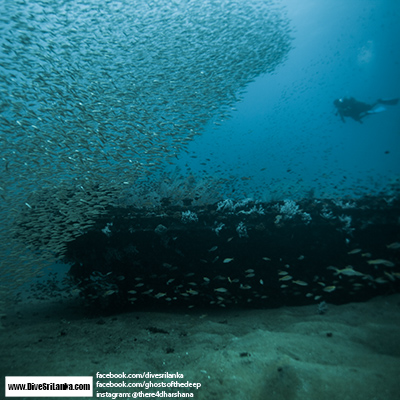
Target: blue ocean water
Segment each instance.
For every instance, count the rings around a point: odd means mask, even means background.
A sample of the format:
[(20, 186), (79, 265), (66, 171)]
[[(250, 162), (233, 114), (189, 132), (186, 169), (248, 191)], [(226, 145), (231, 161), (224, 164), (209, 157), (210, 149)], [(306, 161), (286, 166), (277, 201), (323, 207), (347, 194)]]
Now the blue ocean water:
[(7, 261), (1, 274), (13, 277), (15, 266), (20, 264), (23, 275), (37, 261), (35, 252), (47, 260), (62, 259), (68, 243), (94, 228), (98, 218), (107, 215), (107, 208), (117, 205), (159, 208), (167, 204), (163, 199), (175, 197), (169, 204), (188, 205), (193, 198), (212, 205), (223, 199), (269, 201), (354, 197), (381, 194), (390, 198), (400, 186), (400, 105), (387, 106), (385, 111), (364, 117), (362, 124), (349, 118), (344, 122), (335, 114), (334, 99), (349, 97), (372, 104), (379, 98), (396, 98), (400, 96), (400, 29), (399, 25), (400, 3), (389, 0), (316, 1), (206, 0), (175, 1), (122, 1), (70, 0), (66, 1), (0, 0), (0, 138), (1, 258)]
[(294, 48), (289, 52), (286, 62), (278, 67), (274, 73), (260, 76), (247, 87), (243, 100), (237, 103), (230, 119), (209, 122), (202, 135), (189, 144), (189, 154), (180, 154), (180, 165), (189, 167), (193, 171), (222, 176), (231, 176), (233, 189), (237, 185), (236, 197), (248, 196), (264, 200), (301, 197), (311, 192), (317, 197), (355, 197), (387, 190), (390, 183), (400, 178), (400, 106), (388, 107), (385, 112), (366, 117), (363, 125), (349, 118), (344, 124), (335, 113), (333, 99), (352, 96), (359, 100), (372, 104), (379, 98), (394, 98), (400, 96), (400, 44), (400, 2), (372, 0), (307, 1), (283, 0), (291, 24)]
[[(0, 373), (6, 376), (97, 375), (95, 371), (122, 371), (183, 372), (187, 381), (205, 383), (195, 397), (206, 399), (321, 398), (321, 390), (330, 398), (395, 398), (398, 393), (398, 297), (388, 296), (400, 292), (400, 104), (386, 107), (385, 111), (364, 117), (362, 124), (348, 117), (344, 123), (336, 113), (333, 100), (347, 96), (372, 105), (378, 98), (400, 98), (400, 0), (0, 0), (0, 319), (6, 314)], [(297, 313), (286, 308), (276, 313), (241, 313), (241, 309), (297, 306), (311, 305)], [(96, 396), (118, 394), (96, 384)], [(358, 307), (355, 303), (380, 295), (382, 299)], [(334, 304), (354, 303), (339, 310)]]

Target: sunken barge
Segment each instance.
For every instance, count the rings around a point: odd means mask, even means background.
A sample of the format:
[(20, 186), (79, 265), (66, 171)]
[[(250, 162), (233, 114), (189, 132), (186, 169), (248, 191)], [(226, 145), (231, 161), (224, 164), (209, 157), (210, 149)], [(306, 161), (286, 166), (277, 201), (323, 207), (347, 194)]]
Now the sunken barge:
[(265, 203), (246, 200), (239, 202), (228, 200), (205, 206), (192, 206), (188, 201), (185, 206), (167, 205), (152, 209), (129, 207), (109, 207), (106, 214), (98, 217), (91, 229), (68, 243), (64, 261), (71, 263), (70, 274), (85, 301), (100, 307), (118, 309), (128, 307), (141, 308), (192, 307), (244, 307), (261, 308), (328, 303), (340, 304), (355, 301), (364, 301), (375, 296), (400, 292), (400, 198), (365, 197), (357, 200), (327, 200), (307, 199), (297, 202), (290, 200), (272, 203)]

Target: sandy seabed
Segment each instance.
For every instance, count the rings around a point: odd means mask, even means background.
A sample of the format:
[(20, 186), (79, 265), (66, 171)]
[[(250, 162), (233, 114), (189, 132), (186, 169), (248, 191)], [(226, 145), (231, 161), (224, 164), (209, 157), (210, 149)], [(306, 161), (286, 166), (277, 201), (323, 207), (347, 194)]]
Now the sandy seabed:
[[(263, 310), (197, 310), (161, 312), (136, 311), (104, 316), (94, 316), (79, 307), (79, 302), (19, 304), (2, 321), (4, 327), (0, 332), (0, 370), (2, 375), (0, 393), (4, 394), (4, 376), (94, 376), (94, 395), (140, 392), (193, 393), (195, 399), (219, 400), (230, 399), (268, 400), (281, 399), (393, 400), (400, 398), (400, 294), (372, 299), (365, 303), (353, 303), (339, 306), (329, 305), (326, 313), (318, 314), (317, 305)], [(105, 373), (182, 373), (184, 378), (162, 379), (125, 379), (126, 383), (139, 382), (181, 382), (201, 383), (200, 389), (188, 388), (134, 389), (96, 388), (96, 372)], [(98, 381), (119, 383), (122, 379), (104, 379)]]

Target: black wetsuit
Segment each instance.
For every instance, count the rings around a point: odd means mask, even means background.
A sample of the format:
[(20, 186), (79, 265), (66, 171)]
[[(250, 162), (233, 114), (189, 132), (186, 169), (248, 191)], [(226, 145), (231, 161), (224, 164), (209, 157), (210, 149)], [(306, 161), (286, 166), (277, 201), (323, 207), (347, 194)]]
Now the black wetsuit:
[(368, 111), (372, 110), (376, 104), (372, 105), (358, 101), (354, 97), (348, 98), (338, 99), (333, 102), (336, 107), (337, 111), (336, 115), (339, 115), (344, 123), (345, 121), (344, 117), (348, 117), (352, 118), (358, 122), (362, 123), (362, 118), (368, 114)]
[(373, 110), (378, 104), (390, 105), (394, 105), (398, 104), (399, 100), (398, 98), (392, 99), (378, 99), (375, 103), (371, 105), (363, 102), (357, 101), (355, 98), (352, 97), (339, 99), (334, 100), (334, 104), (337, 109), (336, 115), (340, 115), (343, 122), (346, 122), (344, 117), (348, 117), (352, 118), (356, 121), (362, 123), (362, 118), (369, 114), (374, 113)]

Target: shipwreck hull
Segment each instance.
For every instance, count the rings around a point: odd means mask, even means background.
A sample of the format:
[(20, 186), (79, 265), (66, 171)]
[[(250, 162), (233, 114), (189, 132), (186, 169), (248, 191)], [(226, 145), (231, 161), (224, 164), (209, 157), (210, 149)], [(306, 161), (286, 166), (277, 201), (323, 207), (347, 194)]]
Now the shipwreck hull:
[(350, 202), (308, 199), (299, 202), (257, 203), (251, 201), (235, 203), (228, 201), (206, 206), (166, 206), (156, 210), (131, 207), (109, 208), (106, 215), (98, 218), (90, 230), (68, 243), (65, 261), (73, 264), (69, 272), (86, 300), (96, 305), (116, 308), (130, 306), (137, 307), (220, 307), (241, 306), (261, 308), (329, 302), (337, 304), (366, 300), (374, 296), (400, 291), (399, 245), (400, 237), (400, 203), (398, 199), (387, 200), (376, 197), (369, 197)]

